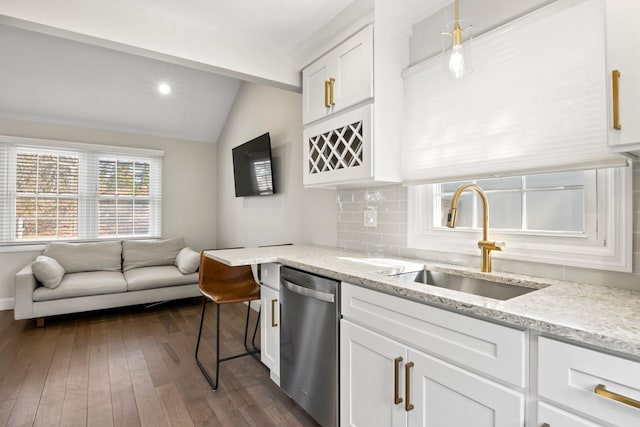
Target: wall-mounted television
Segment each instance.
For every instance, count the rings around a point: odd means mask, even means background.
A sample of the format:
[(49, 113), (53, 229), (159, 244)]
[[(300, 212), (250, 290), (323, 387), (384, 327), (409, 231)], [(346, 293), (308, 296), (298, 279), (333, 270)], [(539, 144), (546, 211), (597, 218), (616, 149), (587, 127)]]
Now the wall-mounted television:
[(271, 195), (275, 193), (273, 182), (271, 147), (270, 137), (269, 133), (265, 133), (243, 144), (232, 149), (235, 189), (236, 197)]

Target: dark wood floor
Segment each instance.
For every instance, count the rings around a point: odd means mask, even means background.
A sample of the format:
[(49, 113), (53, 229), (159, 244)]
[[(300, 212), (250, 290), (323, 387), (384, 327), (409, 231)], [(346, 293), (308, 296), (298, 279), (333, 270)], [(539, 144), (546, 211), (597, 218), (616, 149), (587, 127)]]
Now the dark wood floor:
[[(13, 311), (0, 311), (0, 425), (121, 426), (312, 426), (318, 425), (270, 380), (267, 369), (250, 356), (221, 363), (219, 391), (213, 392), (195, 364), (194, 355), (201, 305), (188, 300), (151, 308), (136, 307), (69, 316), (48, 318), (45, 328), (35, 328), (32, 321), (13, 321)], [(223, 355), (242, 351), (245, 305), (235, 304), (222, 307), (222, 327), (221, 339)], [(215, 317), (210, 305), (205, 327), (201, 359), (208, 366), (212, 366), (212, 350), (215, 345)]]

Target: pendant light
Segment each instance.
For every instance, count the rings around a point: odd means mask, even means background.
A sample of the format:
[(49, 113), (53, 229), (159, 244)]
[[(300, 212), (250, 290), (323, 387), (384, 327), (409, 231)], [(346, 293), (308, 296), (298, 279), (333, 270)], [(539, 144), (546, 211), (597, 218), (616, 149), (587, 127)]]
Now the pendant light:
[(454, 78), (459, 79), (472, 71), (471, 62), (471, 55), (472, 27), (468, 24), (464, 29), (465, 21), (459, 19), (459, 0), (455, 0), (455, 19), (452, 23), (447, 24), (442, 32), (443, 40), (443, 55), (446, 72)]

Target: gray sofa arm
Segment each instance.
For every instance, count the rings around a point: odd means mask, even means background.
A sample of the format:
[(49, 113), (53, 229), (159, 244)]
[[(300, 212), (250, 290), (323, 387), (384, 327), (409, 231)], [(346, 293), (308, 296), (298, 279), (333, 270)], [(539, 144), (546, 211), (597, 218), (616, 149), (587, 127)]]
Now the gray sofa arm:
[(34, 289), (39, 285), (35, 277), (32, 273), (31, 264), (29, 264), (22, 269), (16, 274), (14, 282), (15, 289), (14, 302), (14, 317), (16, 320), (33, 318), (33, 298), (32, 296)]

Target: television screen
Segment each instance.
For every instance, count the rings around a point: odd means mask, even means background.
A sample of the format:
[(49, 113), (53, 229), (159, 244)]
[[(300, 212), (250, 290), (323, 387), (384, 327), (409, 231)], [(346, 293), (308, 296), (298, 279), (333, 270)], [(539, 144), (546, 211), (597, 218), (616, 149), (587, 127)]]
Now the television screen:
[(259, 195), (270, 195), (275, 193), (273, 182), (271, 150), (270, 135), (266, 133), (232, 149), (235, 187), (236, 197), (252, 196)]

